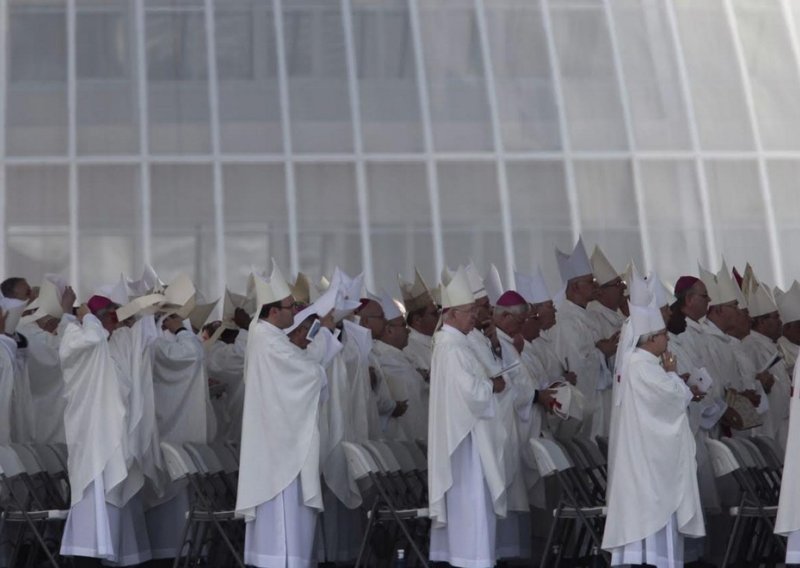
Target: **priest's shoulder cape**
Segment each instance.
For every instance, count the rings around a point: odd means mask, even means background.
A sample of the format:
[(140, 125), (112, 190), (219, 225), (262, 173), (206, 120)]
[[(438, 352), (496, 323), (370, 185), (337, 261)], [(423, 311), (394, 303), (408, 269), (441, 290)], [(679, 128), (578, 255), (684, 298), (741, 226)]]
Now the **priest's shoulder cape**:
[(284, 332), (266, 321), (261, 320), (252, 325), (247, 344), (245, 371), (245, 396), (238, 495), (236, 509), (247, 520), (255, 519), (255, 508), (277, 496), (300, 474), (304, 505), (322, 510), (319, 464), (320, 441), (319, 432), (319, 411), (320, 397), (326, 382), (325, 370), (304, 351), (292, 344)]
[(657, 357), (644, 350), (638, 349), (631, 354), (627, 370), (616, 387), (622, 389), (619, 405), (615, 407), (615, 425), (610, 435), (616, 438), (610, 458), (611, 474), (607, 495), (608, 513), (603, 539), (603, 548), (609, 550), (642, 540), (662, 529), (672, 515), (676, 513), (678, 530), (685, 535), (698, 537), (705, 535), (698, 488), (694, 438), (690, 429), (686, 409), (690, 393), (680, 377), (664, 371)]

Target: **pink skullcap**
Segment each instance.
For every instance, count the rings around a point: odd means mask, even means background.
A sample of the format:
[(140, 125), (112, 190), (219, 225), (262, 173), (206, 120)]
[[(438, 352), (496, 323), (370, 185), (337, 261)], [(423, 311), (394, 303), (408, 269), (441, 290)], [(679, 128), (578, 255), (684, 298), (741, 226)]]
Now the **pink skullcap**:
[(91, 312), (96, 315), (100, 311), (108, 308), (114, 304), (112, 300), (106, 297), (98, 295), (94, 295), (88, 300), (87, 305)]
[(367, 306), (370, 301), (375, 301), (368, 298), (360, 298), (359, 303), (360, 301), (358, 308), (356, 308), (355, 312), (358, 312)]
[(511, 307), (521, 305), (526, 305), (527, 301), (517, 292), (513, 290), (510, 290), (503, 293), (498, 299), (496, 303), (497, 306), (506, 307)]
[(743, 278), (742, 276), (736, 268), (737, 267), (733, 267), (732, 271), (732, 275), (741, 290), (743, 283)]
[(696, 277), (692, 276), (682, 276), (676, 281), (674, 292), (676, 296), (682, 295), (692, 287), (696, 283), (700, 280)]

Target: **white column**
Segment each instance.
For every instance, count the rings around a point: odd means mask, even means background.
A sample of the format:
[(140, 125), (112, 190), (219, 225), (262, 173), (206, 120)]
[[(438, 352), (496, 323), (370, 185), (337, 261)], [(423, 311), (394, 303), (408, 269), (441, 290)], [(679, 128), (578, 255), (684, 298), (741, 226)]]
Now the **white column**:
[(346, 60), (348, 87), (354, 145), (356, 182), (363, 270), (365, 274), (365, 281), (368, 288), (374, 290), (375, 285), (372, 261), (369, 221), (368, 189), (367, 185), (360, 108), (360, 95), (358, 86), (357, 67), (354, 45), (352, 16), (350, 0), (341, 0), (342, 20), (345, 39)]
[(560, 136), (563, 153), (566, 189), (570, 210), (571, 225), (573, 240), (578, 241), (582, 228), (575, 177), (574, 159), (565, 106), (565, 101), (556, 46), (551, 17), (549, 0), (539, 0), (540, 7), (548, 51), (548, 57), (552, 75), (554, 93), (556, 102)]
[(150, 167), (148, 97), (146, 46), (146, 26), (144, 0), (134, 0), (135, 22), (134, 30), (136, 54), (136, 70), (138, 113), (140, 189), (142, 264), (152, 264), (151, 241), (151, 210)]
[(500, 209), (501, 213), (505, 260), (506, 264), (506, 283), (514, 283), (514, 275), (515, 259), (513, 241), (513, 232), (504, 143), (502, 137), (497, 96), (497, 87), (494, 72), (484, 0), (474, 0), (474, 4), (481, 47), (481, 53), (485, 77), (485, 82), (491, 122)]
[(8, 0), (0, 0), (0, 211), (4, 212), (0, 216), (0, 276), (4, 279), (9, 276), (6, 255), (6, 213), (7, 209), (6, 198), (6, 138), (7, 84), (6, 80), (7, 70), (7, 60), (9, 56), (9, 29)]
[(276, 53), (279, 89), (281, 120), (281, 126), (283, 142), (283, 160), (285, 176), (285, 188), (288, 218), (289, 239), (290, 271), (293, 278), (300, 269), (299, 257), (297, 207), (297, 196), (295, 177), (295, 167), (293, 159), (293, 145), (290, 118), (290, 107), (288, 77), (286, 59), (282, 0), (271, 0), (274, 14), (273, 20), (276, 40)]
[(69, 239), (70, 259), (69, 280), (79, 297), (82, 297), (80, 282), (80, 265), (78, 232), (79, 210), (78, 175), (76, 159), (77, 149), (77, 90), (76, 67), (76, 7), (75, 0), (67, 0), (66, 5), (67, 27), (67, 99), (68, 121), (68, 144), (69, 172), (68, 185), (69, 207)]
[(723, 0), (723, 4), (727, 23), (730, 29), (734, 46), (737, 67), (739, 71), (744, 90), (748, 121), (752, 130), (755, 148), (758, 156), (757, 160), (759, 183), (765, 214), (765, 220), (773, 269), (773, 279), (779, 286), (785, 286), (781, 246), (778, 234), (771, 188), (756, 110), (751, 79), (746, 63), (742, 43), (731, 0)]
[(444, 251), (439, 192), (438, 174), (434, 152), (434, 144), (427, 75), (424, 59), (420, 14), (417, 0), (408, 0), (410, 25), (414, 50), (417, 89), (423, 138), (423, 144), (429, 200), (430, 202), (435, 273), (432, 281), (437, 282), (444, 265)]
[(627, 144), (632, 154), (631, 160), (633, 188), (635, 196), (645, 272), (653, 268), (651, 244), (649, 226), (644, 203), (644, 190), (641, 179), (641, 169), (640, 162), (637, 156), (637, 146), (635, 134), (633, 128), (633, 118), (631, 113), (630, 102), (627, 91), (624, 68), (620, 52), (615, 23), (611, 7), (610, 0), (604, 0), (603, 5), (608, 28), (615, 70), (615, 75), (622, 108)]
[(705, 265), (710, 266), (716, 263), (718, 253), (711, 209), (707, 178), (704, 165), (694, 104), (689, 84), (689, 79), (684, 52), (677, 22), (674, 0), (665, 0), (665, 8), (674, 50), (678, 71), (681, 94), (685, 107), (695, 170), (697, 178), (703, 221), (703, 227), (705, 236), (707, 260)]
[[(207, 69), (210, 117), (211, 144), (212, 156), (214, 217), (217, 269), (217, 276), (216, 280), (217, 292), (212, 294), (221, 296), (225, 293), (227, 272), (225, 238), (224, 207), (224, 186), (221, 159), (221, 144), (219, 108), (218, 79), (216, 53), (215, 19), (214, 4), (213, 0), (205, 0), (204, 5), (205, 18)], [(218, 304), (216, 311), (222, 310)]]

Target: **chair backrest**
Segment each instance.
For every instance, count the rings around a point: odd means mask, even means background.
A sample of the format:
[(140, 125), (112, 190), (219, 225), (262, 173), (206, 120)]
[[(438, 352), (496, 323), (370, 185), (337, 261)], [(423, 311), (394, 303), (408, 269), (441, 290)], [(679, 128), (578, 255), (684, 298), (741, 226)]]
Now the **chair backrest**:
[(422, 451), (417, 443), (412, 441), (401, 442), (408, 449), (409, 453), (415, 461), (416, 467), (419, 471), (427, 471), (427, 458), (426, 454)]
[(57, 476), (67, 473), (61, 461), (51, 447), (47, 445), (33, 445), (30, 447), (36, 454), (37, 458), (49, 475), (53, 476)]
[(753, 443), (757, 446), (765, 460), (774, 468), (779, 469), (783, 468), (783, 459), (784, 453), (775, 440), (767, 436), (761, 435), (757, 435), (752, 438)]
[(742, 438), (738, 440), (739, 445), (747, 450), (756, 467), (763, 469), (767, 469), (768, 465), (757, 445), (749, 439)]
[(392, 455), (392, 459), (388, 459), (388, 456), (392, 453), (386, 451), (385, 446), (379, 442), (373, 440), (369, 440), (362, 444), (363, 448), (369, 453), (378, 469), (377, 473), (386, 474), (395, 472), (399, 472), (400, 468), (396, 460)]
[(607, 461), (608, 455), (609, 442), (607, 437), (602, 436), (598, 435), (595, 439), (598, 448), (605, 457)]
[(25, 466), (11, 446), (0, 446), (0, 473), (7, 478), (10, 479), (14, 478), (26, 472)]
[(226, 444), (217, 443), (210, 446), (213, 449), (223, 468), (226, 474), (237, 473), (239, 468), (238, 458), (231, 448)]
[(533, 438), (528, 441), (532, 448), (537, 465), (537, 469), (542, 477), (547, 477), (559, 471), (564, 471), (570, 468), (571, 464), (565, 455), (563, 450), (553, 441), (543, 438)]
[(45, 470), (35, 453), (29, 446), (22, 444), (12, 443), (11, 446), (23, 464), (28, 475), (36, 475), (44, 472)]
[(205, 474), (214, 475), (224, 471), (222, 464), (213, 449), (206, 445), (194, 443), (187, 443), (183, 445), (190, 458), (194, 463), (198, 471)]
[(578, 436), (573, 439), (574, 443), (582, 450), (587, 459), (591, 462), (593, 466), (598, 467), (605, 466), (607, 463), (606, 457), (597, 444), (589, 439)]
[(351, 478), (356, 481), (368, 477), (370, 473), (376, 473), (380, 471), (374, 460), (368, 451), (360, 445), (350, 442), (341, 442), (342, 446), (344, 450), (349, 474)]
[(169, 476), (172, 481), (177, 481), (198, 473), (198, 470), (191, 458), (183, 448), (176, 444), (162, 441), (160, 445)]
[(385, 440), (384, 444), (388, 446), (399, 463), (402, 473), (410, 473), (417, 469), (416, 467), (416, 463), (410, 453), (404, 445), (397, 441)]
[(757, 465), (750, 453), (749, 449), (741, 443), (741, 439), (733, 438), (726, 438), (721, 439), (722, 443), (729, 448), (739, 463), (742, 468), (751, 469), (757, 467)]
[(717, 440), (711, 439), (707, 439), (706, 444), (714, 473), (715, 477), (719, 478), (731, 473), (741, 468), (740, 464), (729, 447)]

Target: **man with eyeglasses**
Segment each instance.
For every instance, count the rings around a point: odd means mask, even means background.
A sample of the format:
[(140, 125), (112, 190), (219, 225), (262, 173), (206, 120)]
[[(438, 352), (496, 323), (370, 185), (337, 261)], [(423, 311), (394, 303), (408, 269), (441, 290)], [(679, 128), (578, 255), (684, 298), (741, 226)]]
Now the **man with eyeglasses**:
[[(274, 266), (269, 282), (254, 275), (259, 320), (250, 329), (246, 353), (245, 398), (236, 512), (244, 517), (246, 523), (244, 564), (265, 568), (284, 566), (310, 567), (317, 562), (314, 546), (318, 515), (323, 509), (320, 469), (320, 436), (319, 423), (321, 399), (326, 393), (326, 376), (322, 364), (305, 350), (308, 345), (303, 331), (310, 314), (302, 313), (295, 324), (295, 302), (289, 287), (278, 268)], [(285, 330), (293, 327), (290, 337)]]
[(500, 448), (504, 442), (502, 430), (497, 427), (498, 414), (496, 395), (506, 389), (503, 377), (486, 375), (467, 336), (476, 324), (476, 308), (472, 287), (462, 266), (442, 289), (443, 327), (435, 336), (431, 372), (431, 388), (428, 449), (429, 510), (432, 523), (430, 543), (430, 559), (465, 568), (489, 568), (495, 565), (497, 517), (506, 515), (506, 483)]
[(417, 269), (415, 273), (415, 280), (413, 284), (400, 280), (399, 284), (406, 309), (406, 322), (409, 328), (409, 334), (408, 343), (403, 351), (411, 360), (417, 369), (427, 382), (429, 378), (429, 372), (432, 354), (432, 338), (437, 326), (441, 311), (435, 302), (432, 294)]
[(774, 439), (785, 449), (788, 434), (789, 404), (791, 393), (791, 380), (784, 361), (775, 359), (779, 356), (777, 341), (781, 333), (782, 324), (776, 303), (764, 283), (755, 283), (755, 289), (751, 288), (747, 297), (749, 312), (750, 332), (741, 342), (741, 352), (748, 358), (753, 369), (757, 371), (756, 379), (761, 385), (769, 403), (769, 409), (765, 416), (765, 422), (758, 433), (764, 434)]
[(627, 316), (620, 311), (625, 299), (624, 293), (626, 289), (626, 285), (621, 276), (613, 267), (599, 247), (596, 245), (590, 260), (593, 274), (598, 284), (594, 298), (587, 306), (587, 310), (591, 312), (596, 322), (602, 338), (610, 338), (619, 332)]
[(556, 249), (556, 258), (565, 288), (565, 299), (559, 308), (559, 322), (554, 328), (554, 341), (559, 360), (565, 371), (575, 372), (578, 388), (584, 396), (586, 407), (581, 432), (593, 439), (597, 435), (608, 436), (612, 373), (608, 366), (608, 360), (615, 355), (618, 336), (601, 339), (594, 318), (586, 308), (589, 302), (596, 296), (597, 284), (584, 244), (580, 239), (570, 255)]
[(381, 303), (377, 297), (370, 297), (361, 299), (362, 304), (357, 313), (360, 325), (370, 331), (372, 348), (368, 356), (369, 368), (369, 385), (367, 407), (367, 414), (369, 438), (377, 440), (386, 437), (386, 432), (392, 418), (397, 418), (403, 415), (407, 409), (407, 401), (395, 401), (392, 397), (379, 363), (375, 354), (375, 342), (385, 333), (388, 323)]
[(387, 428), (387, 437), (404, 440), (427, 440), (428, 414), (428, 385), (423, 377), (403, 350), (407, 346), (409, 339), (409, 329), (406, 323), (406, 316), (402, 313), (400, 303), (387, 296), (381, 302), (387, 322), (383, 332), (374, 344), (373, 353), (392, 398), (397, 405)]

